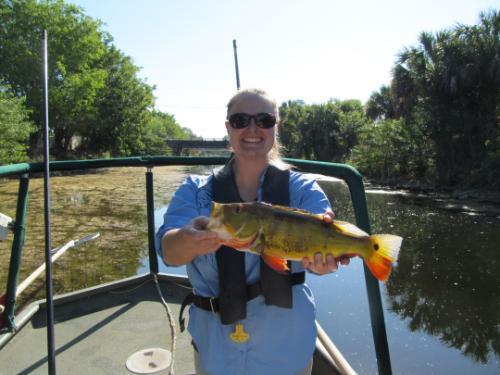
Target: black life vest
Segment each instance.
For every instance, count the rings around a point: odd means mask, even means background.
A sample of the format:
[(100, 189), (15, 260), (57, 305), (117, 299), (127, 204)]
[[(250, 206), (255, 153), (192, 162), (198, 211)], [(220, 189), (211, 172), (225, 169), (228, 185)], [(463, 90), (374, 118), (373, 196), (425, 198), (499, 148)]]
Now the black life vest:
[[(248, 300), (245, 267), (245, 253), (230, 248), (222, 245), (216, 254), (219, 277), (219, 283), (220, 293), (218, 299), (220, 317), (222, 324), (231, 324), (246, 317), (246, 305)], [(297, 277), (292, 278), (292, 274), (280, 274), (269, 267), (261, 258), (260, 263), (260, 286), (267, 305), (273, 305), (285, 308), (292, 308), (292, 286), (297, 283)], [(281, 170), (273, 166), (268, 166), (262, 188), (262, 201), (269, 203), (290, 206), (289, 185), (289, 170)], [(219, 203), (229, 203), (242, 202), (235, 180), (231, 161), (225, 167), (213, 175), (212, 184), (212, 199)], [(303, 283), (304, 274), (300, 277)]]

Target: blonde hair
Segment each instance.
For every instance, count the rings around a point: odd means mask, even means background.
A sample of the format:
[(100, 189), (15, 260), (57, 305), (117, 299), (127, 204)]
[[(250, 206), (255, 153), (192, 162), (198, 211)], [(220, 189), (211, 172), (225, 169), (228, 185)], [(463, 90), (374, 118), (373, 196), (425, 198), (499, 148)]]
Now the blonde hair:
[[(264, 90), (257, 88), (248, 88), (244, 89), (240, 89), (232, 96), (227, 105), (227, 113), (226, 118), (228, 119), (232, 108), (239, 101), (249, 97), (260, 98), (265, 100), (272, 104), (275, 116), (276, 116), (277, 124), (279, 123), (279, 111), (276, 100), (271, 96)], [(287, 169), (291, 167), (282, 160), (281, 151), (282, 147), (279, 138), (278, 132), (279, 131), (275, 130), (275, 136), (273, 146), (269, 152), (269, 162), (273, 165), (282, 169), (286, 168)]]
[(245, 89), (240, 89), (232, 96), (227, 105), (227, 112), (226, 119), (229, 119), (229, 114), (233, 106), (239, 101), (249, 97), (260, 98), (265, 100), (272, 104), (274, 112), (276, 116), (277, 121), (279, 121), (279, 113), (277, 104), (276, 100), (272, 97), (265, 91), (261, 89), (257, 88), (247, 88)]

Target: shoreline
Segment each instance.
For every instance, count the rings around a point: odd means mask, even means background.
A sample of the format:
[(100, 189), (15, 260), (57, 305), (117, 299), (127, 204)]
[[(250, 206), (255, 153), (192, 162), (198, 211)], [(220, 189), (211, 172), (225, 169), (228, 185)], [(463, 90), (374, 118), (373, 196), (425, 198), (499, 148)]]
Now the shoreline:
[(496, 191), (468, 188), (470, 189), (461, 189), (446, 187), (434, 187), (430, 185), (422, 185), (414, 183), (393, 182), (365, 179), (365, 190), (372, 191), (389, 192), (395, 194), (408, 194), (416, 197), (433, 201), (437, 207), (460, 212), (473, 213), (485, 213), (489, 214), (500, 215), (500, 192)]

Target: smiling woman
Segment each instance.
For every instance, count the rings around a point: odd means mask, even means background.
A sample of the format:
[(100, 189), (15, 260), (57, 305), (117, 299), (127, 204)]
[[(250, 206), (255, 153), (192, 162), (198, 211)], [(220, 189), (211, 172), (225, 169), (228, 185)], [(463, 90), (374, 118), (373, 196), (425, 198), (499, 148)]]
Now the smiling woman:
[(257, 89), (245, 89), (237, 92), (231, 99), (228, 104), (226, 127), (229, 137), (231, 146), (236, 155), (262, 158), (267, 159), (269, 153), (272, 151), (270, 158), (276, 160), (279, 158), (279, 144), (277, 141), (277, 133), (275, 125), (279, 123), (279, 114), (276, 103), (265, 91)]
[(321, 275), (336, 271), (339, 262), (348, 263), (348, 258), (335, 259), (331, 253), (314, 254), (314, 259), (304, 258), (290, 262), (290, 272), (283, 274), (276, 272), (255, 254), (245, 254), (223, 245), (217, 233), (207, 229), (212, 201), (224, 203), (260, 201), (305, 209), (321, 216), (325, 222), (331, 222), (333, 217), (328, 200), (314, 178), (291, 170), (280, 163), (276, 137), (279, 118), (276, 102), (264, 91), (257, 89), (245, 89), (237, 92), (229, 102), (225, 124), (234, 155), (222, 169), (209, 176), (191, 176), (178, 188), (171, 201), (157, 234), (160, 254), (167, 265), (186, 265), (187, 273), (196, 293), (188, 296), (182, 306), (192, 303), (188, 329), (193, 339), (197, 373), (229, 374), (240, 373), (307, 374), (311, 374), (313, 353), (316, 340), (315, 307), (311, 291), (305, 283), (305, 268)]

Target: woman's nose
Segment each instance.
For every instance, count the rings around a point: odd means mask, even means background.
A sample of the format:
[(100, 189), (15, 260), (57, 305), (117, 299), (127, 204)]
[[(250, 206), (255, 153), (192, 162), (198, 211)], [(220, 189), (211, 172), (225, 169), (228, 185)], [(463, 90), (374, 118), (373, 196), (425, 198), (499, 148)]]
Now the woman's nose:
[(252, 128), (253, 130), (257, 129), (257, 126), (254, 118), (251, 118), (249, 119), (248, 128)]

